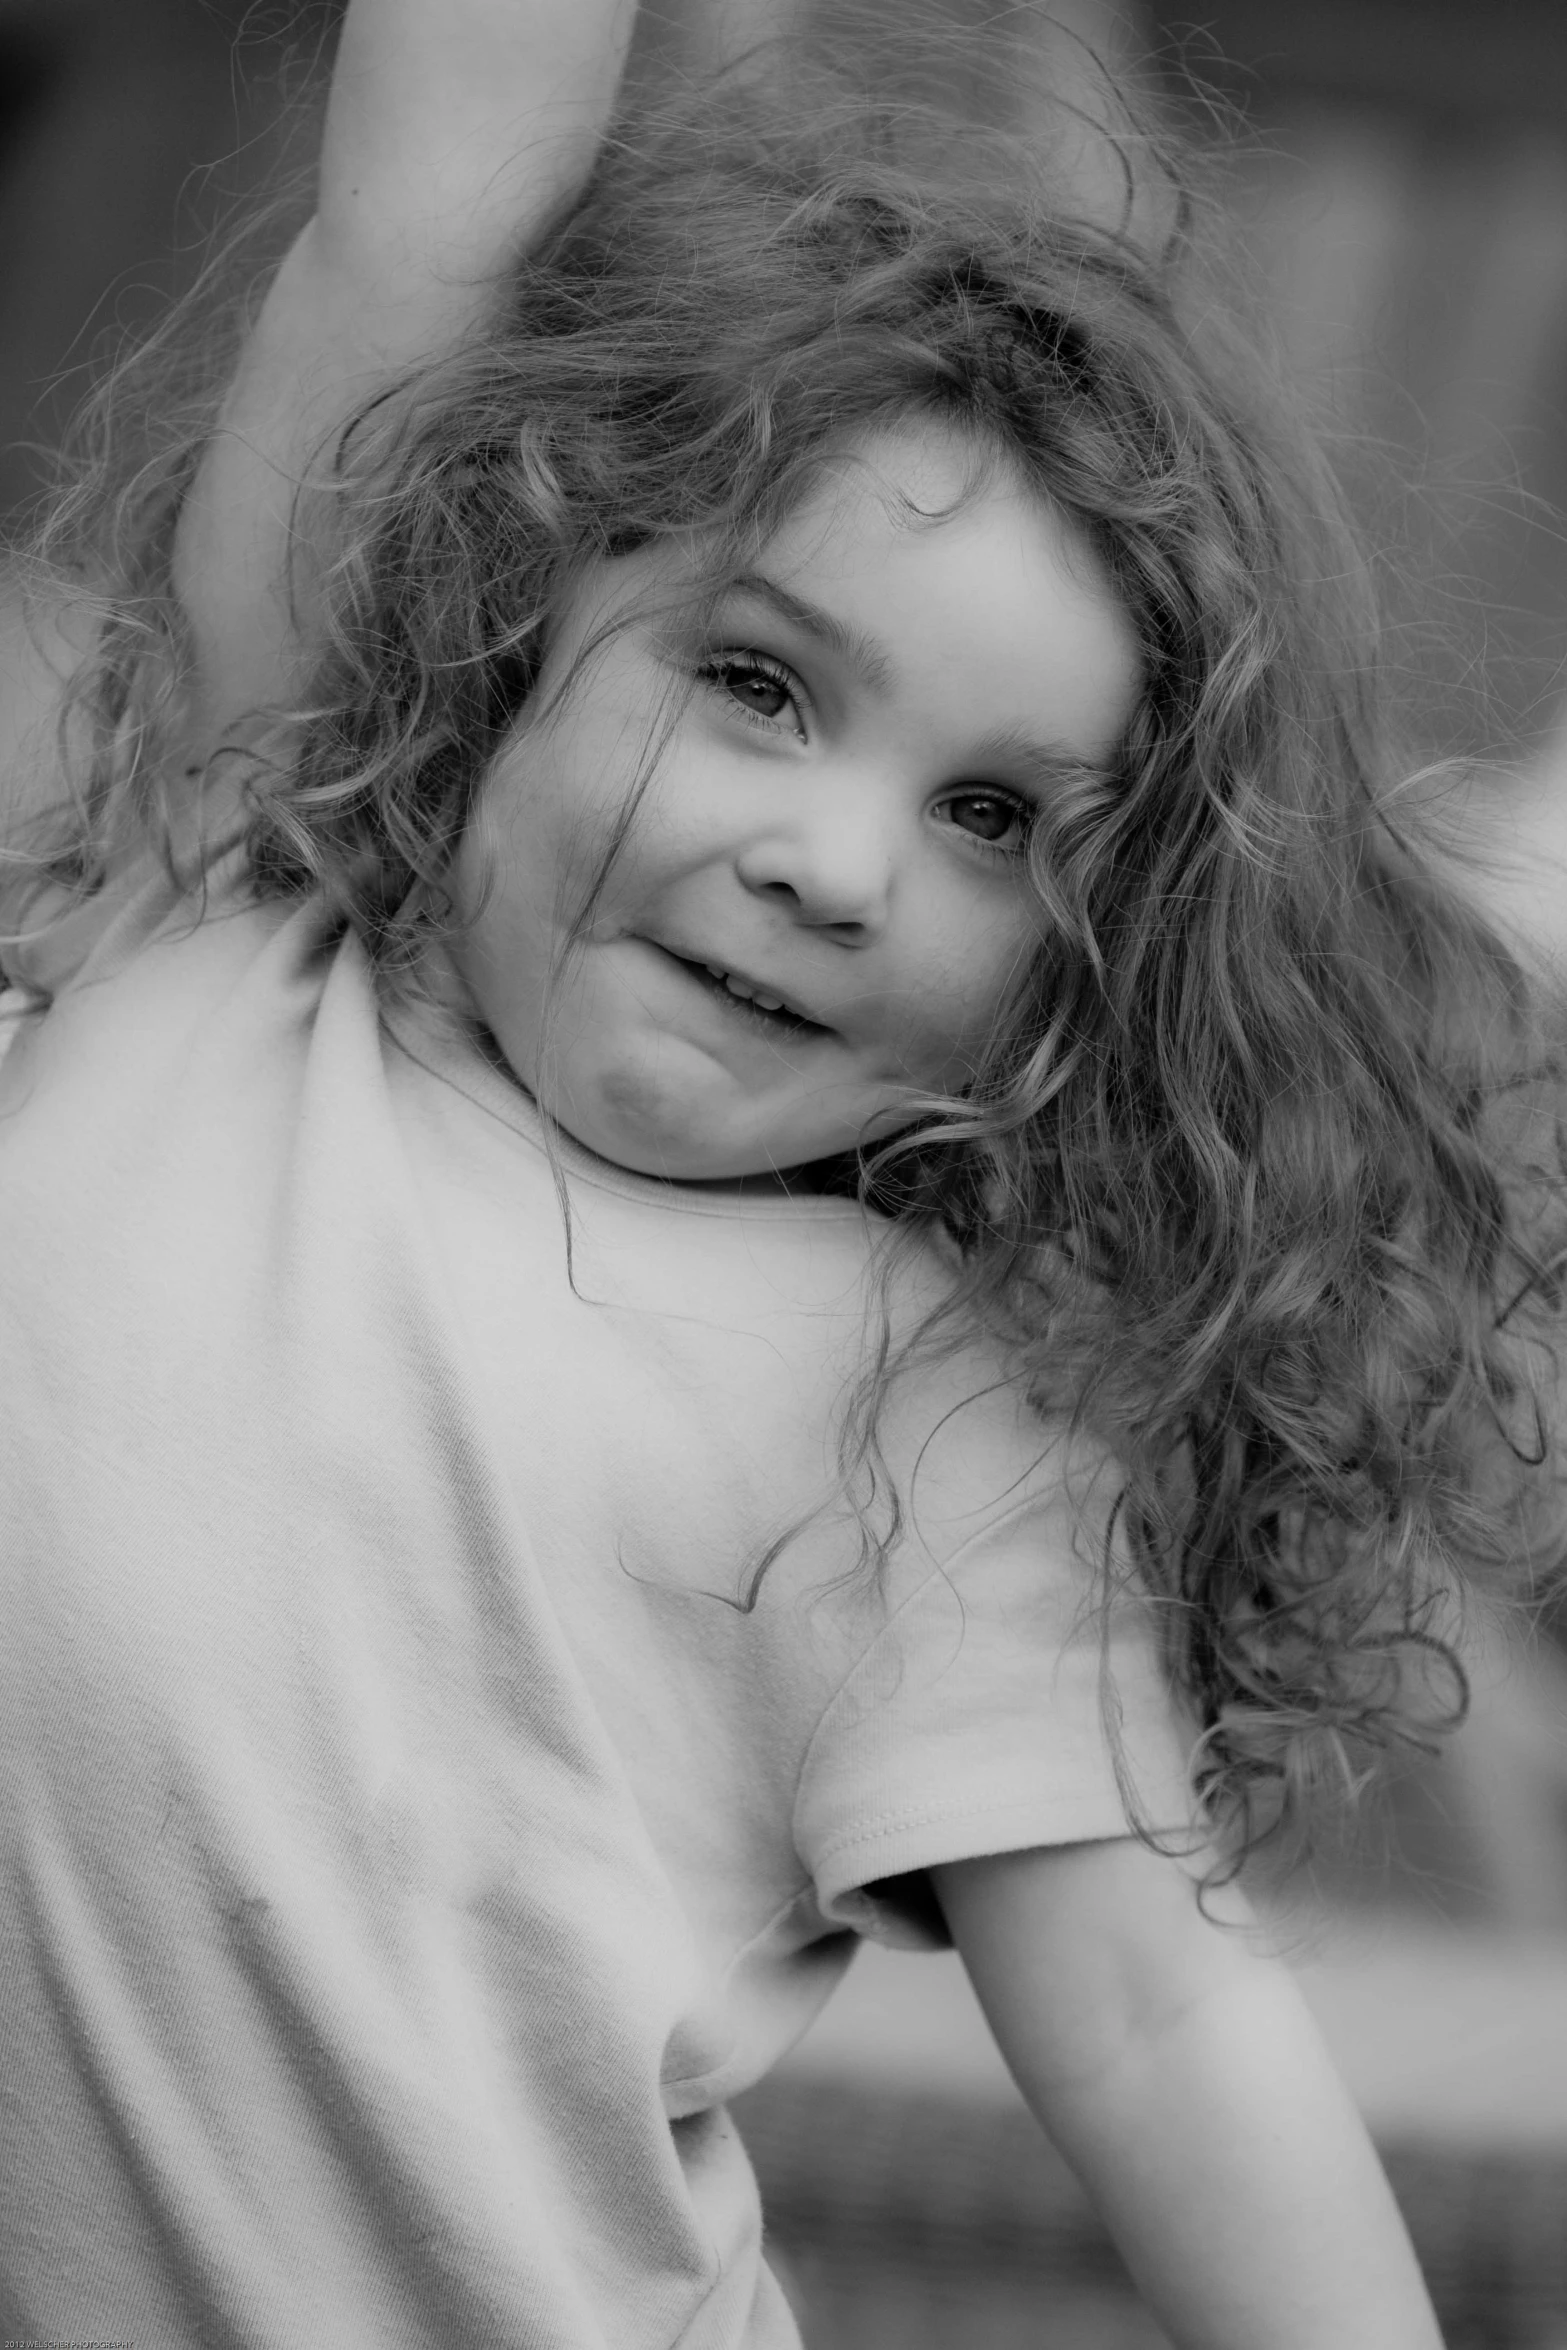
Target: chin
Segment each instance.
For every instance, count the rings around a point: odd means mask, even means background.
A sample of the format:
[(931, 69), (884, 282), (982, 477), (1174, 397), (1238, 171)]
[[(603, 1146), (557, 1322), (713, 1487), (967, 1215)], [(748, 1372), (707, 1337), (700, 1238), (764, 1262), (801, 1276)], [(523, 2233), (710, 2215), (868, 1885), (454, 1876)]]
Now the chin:
[(645, 1071), (615, 1071), (573, 1097), (544, 1104), (563, 1129), (579, 1143), (607, 1161), (635, 1173), (672, 1181), (719, 1181), (768, 1170), (757, 1161), (766, 1157), (740, 1139), (716, 1133), (700, 1102), (675, 1096)]
[(851, 1153), (872, 1136), (891, 1135), (908, 1119), (906, 1106), (886, 1104), (855, 1120), (843, 1114), (846, 1105), (820, 1089), (757, 1099), (729, 1086), (704, 1084), (700, 1073), (678, 1063), (618, 1054), (606, 1065), (575, 1069), (576, 1084), (540, 1095), (546, 1109), (572, 1138), (601, 1158), (637, 1174), (676, 1182), (711, 1183), (783, 1177), (805, 1166)]

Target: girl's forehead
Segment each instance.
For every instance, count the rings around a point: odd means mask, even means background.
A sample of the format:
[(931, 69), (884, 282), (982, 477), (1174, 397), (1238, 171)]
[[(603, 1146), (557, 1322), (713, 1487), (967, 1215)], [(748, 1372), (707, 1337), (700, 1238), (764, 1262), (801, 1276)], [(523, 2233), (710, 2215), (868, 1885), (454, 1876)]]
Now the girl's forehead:
[(997, 493), (1022, 507), (1045, 504), (1025, 482), (1018, 465), (1000, 444), (938, 417), (899, 417), (825, 445), (803, 479), (799, 494), (773, 533), (772, 544), (797, 552), (816, 535), (872, 536), (879, 544), (896, 532), (928, 530), (956, 517), (988, 494)]
[(1108, 576), (1084, 533), (1026, 478), (1018, 460), (999, 441), (945, 419), (905, 415), (826, 443), (800, 475), (796, 492), (767, 529), (738, 538), (698, 532), (659, 541), (630, 556), (594, 565), (578, 584), (633, 605), (644, 588), (680, 607), (721, 597), (737, 580), (763, 573), (853, 574), (895, 566), (924, 540), (922, 569), (934, 573), (959, 556), (961, 537), (942, 533), (988, 506), (991, 525), (1006, 516), (1019, 534), (1045, 542), (1085, 587), (1110, 593)]
[(752, 517), (739, 517), (732, 526), (672, 531), (620, 556), (589, 558), (563, 581), (566, 601), (601, 581), (660, 581), (677, 591), (711, 592), (781, 546), (797, 556), (818, 537), (928, 527), (949, 518), (999, 482), (1020, 501), (1048, 510), (1046, 501), (1024, 481), (1020, 465), (998, 442), (935, 417), (912, 414), (826, 440), (799, 464), (781, 497), (775, 496), (765, 528)]

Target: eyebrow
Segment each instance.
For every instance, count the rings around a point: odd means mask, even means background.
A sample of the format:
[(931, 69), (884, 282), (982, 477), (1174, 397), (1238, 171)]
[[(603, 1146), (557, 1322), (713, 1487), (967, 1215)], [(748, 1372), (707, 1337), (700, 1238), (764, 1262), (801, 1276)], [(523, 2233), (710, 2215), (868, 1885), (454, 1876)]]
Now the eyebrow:
[(877, 693), (886, 693), (892, 685), (893, 666), (887, 651), (870, 636), (762, 574), (749, 572), (734, 579), (729, 592), (763, 602), (853, 668), (867, 686)]
[(977, 748), (976, 764), (982, 768), (989, 765), (1015, 769), (1043, 788), (1086, 782), (1103, 785), (1114, 782), (1121, 768), (1117, 751), (1102, 759), (1088, 758), (1061, 745), (1042, 743), (1014, 728), (1004, 728), (986, 738)]

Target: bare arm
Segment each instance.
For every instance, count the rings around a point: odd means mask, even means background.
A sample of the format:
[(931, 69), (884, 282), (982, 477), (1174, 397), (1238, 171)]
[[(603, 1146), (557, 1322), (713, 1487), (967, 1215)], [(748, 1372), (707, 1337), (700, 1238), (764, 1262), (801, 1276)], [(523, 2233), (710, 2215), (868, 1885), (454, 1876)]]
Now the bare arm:
[(1542, 981), (1552, 999), (1567, 1006), (1567, 737), (1562, 737), (1532, 769), (1479, 774), (1448, 785), (1428, 811), (1431, 834), (1448, 880), (1487, 918)]
[(1242, 1932), (1206, 1922), (1184, 1871), (1130, 1840), (1010, 1854), (935, 1870), (936, 1892), (1003, 2054), (1037, 2116), (1083, 2180), (1156, 2314), (1181, 2350), (1440, 2350), (1440, 2337), (1407, 2237), (1375, 2155), (1288, 1973), (1250, 1947)]
[(635, 0), (351, 0), (337, 55), (320, 164), (316, 215), (281, 267), (248, 343), (224, 413), (183, 518), (176, 553), (176, 583), (195, 635), (202, 697), (201, 733), (213, 740), (242, 712), (288, 694), (297, 658), (287, 587), (289, 532), (296, 491), (315, 454), (378, 383), (456, 339), (481, 311), (494, 278), (587, 170), (613, 103), (635, 16)]

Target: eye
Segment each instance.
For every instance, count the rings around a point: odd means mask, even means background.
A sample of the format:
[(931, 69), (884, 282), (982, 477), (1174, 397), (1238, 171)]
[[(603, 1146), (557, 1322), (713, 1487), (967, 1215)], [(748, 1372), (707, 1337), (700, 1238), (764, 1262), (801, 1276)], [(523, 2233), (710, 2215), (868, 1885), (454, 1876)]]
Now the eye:
[(698, 674), (755, 722), (773, 728), (792, 710), (798, 725), (800, 696), (791, 672), (761, 653), (747, 652), (720, 655), (703, 666)]
[(978, 788), (953, 794), (941, 803), (938, 816), (976, 844), (1006, 854), (1020, 854), (1025, 847), (1034, 812), (1027, 804), (1008, 793)]

